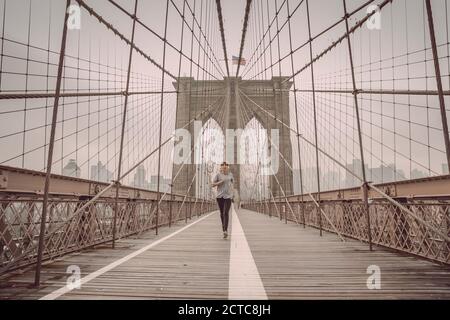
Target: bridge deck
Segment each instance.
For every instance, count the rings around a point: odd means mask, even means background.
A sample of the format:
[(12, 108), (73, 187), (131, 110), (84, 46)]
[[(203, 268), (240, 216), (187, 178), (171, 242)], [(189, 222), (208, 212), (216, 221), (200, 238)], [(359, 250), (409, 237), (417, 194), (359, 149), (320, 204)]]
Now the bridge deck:
[[(317, 230), (298, 226), (292, 223), (285, 224), (276, 218), (271, 218), (241, 209), (237, 216), (233, 214), (231, 236), (227, 241), (221, 238), (219, 218), (217, 212), (193, 221), (190, 225), (179, 224), (172, 228), (163, 228), (157, 237), (151, 231), (139, 237), (119, 240), (115, 250), (105, 246), (66, 256), (44, 266), (41, 290), (33, 289), (28, 286), (33, 282), (33, 269), (1, 278), (0, 299), (35, 299), (44, 297), (62, 299), (205, 299), (249, 298), (290, 299), (332, 298), (343, 299), (450, 298), (450, 268), (380, 248), (370, 253), (366, 244), (351, 240), (342, 243), (336, 235), (325, 233), (321, 238)], [(81, 289), (65, 290), (67, 275), (66, 270), (69, 265), (78, 265), (81, 269), (83, 281)], [(378, 265), (381, 270), (381, 290), (368, 290), (366, 283), (368, 276), (366, 270), (369, 265)]]

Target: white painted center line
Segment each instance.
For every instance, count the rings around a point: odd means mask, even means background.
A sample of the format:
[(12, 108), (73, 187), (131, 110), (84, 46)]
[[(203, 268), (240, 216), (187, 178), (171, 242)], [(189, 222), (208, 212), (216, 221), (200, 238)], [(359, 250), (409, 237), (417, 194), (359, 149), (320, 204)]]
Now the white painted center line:
[(232, 223), (230, 251), (229, 282), (229, 287), (228, 298), (232, 300), (257, 300), (268, 299), (267, 295), (257, 268), (240, 222), (233, 206), (230, 208), (232, 215)]
[[(86, 276), (81, 279), (81, 286), (113, 269), (150, 249), (167, 240), (200, 222), (217, 212), (213, 212), (203, 217), (160, 239), (151, 243), (148, 245), (120, 259), (115, 261), (104, 267)], [(40, 298), (39, 300), (53, 300), (73, 290), (73, 289), (68, 286), (65, 286), (47, 295)]]

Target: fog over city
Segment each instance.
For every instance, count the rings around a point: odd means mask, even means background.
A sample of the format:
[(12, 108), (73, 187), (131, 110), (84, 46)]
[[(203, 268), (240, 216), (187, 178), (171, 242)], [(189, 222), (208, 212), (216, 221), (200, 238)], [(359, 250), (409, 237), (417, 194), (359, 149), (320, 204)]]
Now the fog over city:
[[(380, 183), (448, 174), (441, 119), (429, 33), (423, 0), (399, 0), (385, 5), (380, 13), (380, 27), (361, 26), (351, 36), (357, 88), (364, 91), (358, 95), (366, 173), (369, 181)], [(243, 55), (247, 63), (239, 68), (243, 80), (269, 80), (273, 77), (286, 76), (293, 82), (289, 98), (291, 131), (282, 126), (291, 137), (292, 151), (292, 189), (295, 194), (301, 193), (299, 154), (301, 159), (303, 192), (314, 192), (318, 189), (316, 151), (309, 142), (315, 143), (312, 84), (315, 84), (319, 157), (319, 182), (323, 191), (357, 186), (361, 183), (349, 171), (361, 177), (362, 170), (347, 41), (340, 41), (314, 63), (314, 82), (311, 78), (306, 8), (299, 0), (289, 1), (289, 10), (285, 2), (260, 0), (253, 3)], [(117, 92), (109, 96), (61, 96), (52, 169), (53, 173), (106, 182), (113, 180), (117, 175), (123, 106), (129, 54), (128, 44), (82, 6), (80, 29), (69, 29), (63, 75), (62, 91), (68, 93)], [(166, 74), (162, 84), (161, 65), (175, 77), (192, 77), (196, 80), (223, 80), (226, 70), (215, 3), (207, 0), (174, 0), (169, 3), (166, 53), (163, 60), (165, 21), (166, 1), (138, 1), (137, 15), (141, 24), (137, 25), (134, 40), (137, 48), (147, 56), (135, 52), (131, 65), (130, 92), (164, 91), (162, 119), (162, 142), (170, 138), (176, 126), (177, 95), (173, 79)], [(0, 7), (2, 44), (0, 90), (1, 94), (39, 93), (54, 92), (66, 1), (46, 0), (1, 0)], [(0, 100), (0, 164), (41, 171), (46, 167), (53, 101), (52, 97)], [(122, 173), (158, 148), (161, 94), (136, 94), (129, 97)], [(345, 35), (345, 24), (341, 23), (324, 34), (320, 33), (344, 16), (342, 0), (309, 0), (314, 58)], [(231, 63), (232, 56), (239, 56), (245, 0), (222, 1), (226, 43), (231, 76), (235, 75), (237, 66)], [(131, 38), (132, 23), (129, 15), (134, 11), (134, 1), (91, 0), (84, 2), (127, 39)], [(446, 1), (436, 0), (433, 4), (438, 49), (444, 90), (449, 91), (450, 69), (448, 39), (449, 31), (442, 27), (449, 12)], [(126, 184), (154, 190), (158, 173), (158, 158), (156, 152), (123, 180)], [(163, 187), (168, 190), (173, 174), (172, 164), (173, 142), (161, 147)], [(368, 13), (362, 0), (348, 0), (348, 12), (358, 11), (348, 20), (351, 27)], [(198, 181), (208, 181), (212, 172), (205, 165), (198, 168), (197, 193), (210, 194)], [(256, 166), (251, 166), (241, 171), (242, 180), (250, 186), (258, 175)], [(378, 94), (370, 90), (423, 91), (416, 94)], [(266, 182), (260, 176), (256, 193), (267, 195)], [(254, 155), (263, 142), (262, 138), (252, 144), (246, 153)], [(247, 127), (265, 129), (255, 118)], [(296, 115), (302, 140), (298, 151)], [(183, 5), (186, 19), (183, 38), (181, 32)], [(218, 123), (204, 122), (205, 128), (221, 128)], [(295, 12), (290, 19), (291, 34), (287, 27), (288, 11)], [(242, 187), (241, 191), (252, 197), (249, 188)], [(450, 102), (446, 94), (445, 99), (448, 115)], [(276, 4), (279, 11), (275, 24)], [(372, 1), (380, 6), (385, 1)]]

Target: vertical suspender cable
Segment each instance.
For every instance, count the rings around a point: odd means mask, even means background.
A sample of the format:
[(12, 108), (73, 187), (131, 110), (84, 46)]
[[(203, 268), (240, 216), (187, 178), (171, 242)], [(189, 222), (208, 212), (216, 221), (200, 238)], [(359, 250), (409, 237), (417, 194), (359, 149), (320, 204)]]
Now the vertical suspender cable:
[[(162, 74), (161, 93), (161, 100), (159, 118), (159, 141), (158, 162), (157, 185), (157, 207), (156, 214), (155, 231), (158, 235), (159, 214), (160, 208), (160, 199), (161, 195), (160, 192), (161, 158), (162, 131), (163, 119), (164, 94), (164, 89), (165, 73), (163, 70)], [(169, 4), (169, 0), (167, 0), (166, 3), (165, 27), (164, 35), (163, 52), (163, 64), (162, 62), (163, 69), (165, 69), (166, 59), (166, 46), (167, 30), (168, 20)]]
[(35, 274), (35, 286), (40, 286), (40, 279), (42, 260), (44, 248), (44, 241), (46, 229), (46, 222), (48, 202), (49, 197), (50, 181), (52, 166), (53, 153), (55, 141), (56, 127), (58, 114), (59, 100), (61, 89), (62, 77), (65, 53), (66, 49), (68, 26), (67, 28), (67, 23), (69, 16), (69, 7), (72, 0), (67, 0), (65, 14), (60, 53), (59, 58), (58, 71), (53, 109), (51, 130), (50, 137), (45, 181), (43, 202), (41, 218), (39, 239), (36, 269)]
[(244, 21), (243, 25), (241, 41), (240, 48), (238, 63), (236, 74), (236, 79), (239, 75), (240, 68), (242, 56), (245, 43), (246, 34), (248, 25), (249, 15), (250, 10), (252, 2), (252, 0), (247, 0), (247, 2), (245, 12)]
[(349, 31), (349, 25), (348, 21), (349, 15), (347, 11), (346, 0), (343, 0), (343, 4), (345, 17), (345, 22), (347, 34), (348, 52), (350, 62), (353, 90), (354, 103), (357, 126), (358, 131), (359, 145), (361, 161), (361, 165), (363, 184), (363, 198), (365, 210), (367, 221), (368, 235), (368, 239), (370, 251), (372, 251), (372, 238), (371, 233), (370, 212), (368, 200), (368, 186), (367, 182), (365, 164), (363, 148), (362, 132), (361, 125), (361, 121), (359, 113), (358, 94), (356, 83), (354, 67), (353, 56), (350, 36)]
[(306, 0), (306, 6), (308, 26), (310, 57), (311, 64), (310, 65), (311, 71), (312, 87), (313, 103), (314, 125), (315, 144), (316, 156), (316, 164), (317, 186), (317, 198), (318, 196), (317, 202), (318, 206), (317, 211), (319, 222), (320, 235), (322, 236), (322, 224), (320, 203), (321, 205), (320, 199), (321, 197), (320, 178), (319, 157), (318, 142), (317, 121), (316, 104), (315, 81), (314, 76), (314, 64), (312, 44), (311, 25), (309, 5), (309, 1)]
[(445, 100), (444, 98), (442, 81), (437, 48), (435, 32), (433, 17), (432, 9), (430, 0), (426, 0), (426, 4), (428, 20), (430, 36), (431, 43), (435, 68), (436, 81), (439, 97), (440, 109), (444, 139), (446, 151), (447, 161), (448, 170), (450, 170), (450, 143), (449, 130), (446, 111)]
[(120, 184), (122, 165), (123, 156), (124, 140), (126, 121), (127, 117), (128, 99), (129, 95), (128, 95), (130, 83), (131, 68), (133, 53), (134, 38), (135, 34), (136, 18), (138, 4), (138, 0), (135, 0), (135, 4), (133, 20), (132, 33), (129, 55), (127, 75), (126, 88), (124, 102), (124, 106), (122, 119), (121, 138), (119, 154), (119, 158), (117, 175), (115, 199), (113, 223), (112, 242), (112, 248), (115, 248), (115, 241), (117, 230), (116, 226), (118, 213), (119, 208), (118, 203)]

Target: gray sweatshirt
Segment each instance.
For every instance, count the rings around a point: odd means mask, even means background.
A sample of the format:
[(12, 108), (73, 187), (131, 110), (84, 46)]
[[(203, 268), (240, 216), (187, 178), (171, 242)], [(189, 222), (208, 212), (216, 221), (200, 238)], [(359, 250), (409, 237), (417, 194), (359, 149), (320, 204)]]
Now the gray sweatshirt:
[(216, 183), (220, 181), (224, 182), (220, 184), (217, 186), (217, 198), (232, 199), (233, 197), (233, 193), (232, 184), (234, 181), (233, 175), (230, 171), (227, 176), (221, 173), (218, 173), (214, 178), (212, 183)]

